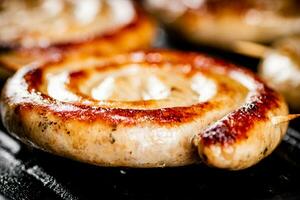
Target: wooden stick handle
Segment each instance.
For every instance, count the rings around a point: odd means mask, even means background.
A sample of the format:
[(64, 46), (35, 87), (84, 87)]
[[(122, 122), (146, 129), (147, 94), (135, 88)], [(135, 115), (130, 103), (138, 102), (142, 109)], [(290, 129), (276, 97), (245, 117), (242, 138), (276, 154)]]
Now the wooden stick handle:
[(261, 44), (253, 42), (245, 41), (235, 41), (237, 42), (233, 42), (231, 49), (236, 53), (237, 53), (248, 56), (256, 58), (263, 58), (266, 53), (266, 52), (271, 50), (271, 48)]
[(273, 125), (276, 125), (290, 121), (296, 118), (300, 117), (300, 114), (288, 114), (290, 115), (282, 116), (278, 116), (272, 117), (272, 119), (271, 120)]

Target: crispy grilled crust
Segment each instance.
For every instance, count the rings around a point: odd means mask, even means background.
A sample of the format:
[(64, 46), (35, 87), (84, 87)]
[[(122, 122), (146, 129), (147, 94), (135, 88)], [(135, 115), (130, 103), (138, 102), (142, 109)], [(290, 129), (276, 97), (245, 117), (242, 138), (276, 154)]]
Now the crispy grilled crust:
[[(246, 70), (216, 59), (199, 54), (164, 51), (151, 51), (147, 52), (138, 52), (103, 58), (99, 57), (78, 59), (64, 59), (39, 66), (33, 66), (21, 69), (8, 81), (3, 91), (1, 104), (2, 120), (9, 132), (28, 144), (56, 154), (85, 162), (103, 166), (149, 167), (180, 166), (202, 161), (212, 166), (234, 170), (248, 167), (256, 163), (274, 150), (285, 133), (287, 127), (287, 123), (272, 125), (272, 117), (288, 113), (286, 105), (282, 98), (275, 92), (267, 87), (253, 74)], [(168, 107), (161, 103), (165, 100), (120, 101), (97, 101), (88, 96), (83, 95), (79, 89), (73, 83), (87, 77), (88, 70), (97, 69), (99, 74), (104, 73), (112, 68), (125, 67), (131, 65), (141, 68), (165, 70), (175, 76), (179, 73), (186, 79), (200, 73), (206, 76), (212, 76), (217, 86), (217, 94), (210, 99), (189, 105)], [(66, 70), (69, 75), (68, 89), (81, 97), (78, 101), (67, 102), (55, 99), (44, 89), (47, 84), (46, 75), (58, 69)], [(183, 101), (193, 97), (186, 96)]]
[[(136, 15), (133, 21), (129, 24), (122, 28), (109, 33), (107, 33), (93, 36), (95, 37), (84, 38), (80, 41), (55, 44), (45, 48), (34, 47), (30, 48), (14, 47), (14, 45), (5, 49), (0, 55), (0, 65), (13, 72), (26, 65), (34, 61), (45, 61), (50, 60), (56, 57), (65, 56), (81, 56), (93, 54), (98, 56), (107, 55), (142, 49), (146, 49), (150, 47), (154, 39), (156, 30), (154, 21), (144, 14), (142, 10), (136, 7)], [(1, 46), (7, 46), (6, 44), (0, 45)]]
[(282, 1), (268, 1), (247, 0), (243, 1), (225, 0), (214, 0), (198, 1), (200, 5), (190, 5), (180, 0), (176, 2), (180, 2), (176, 9), (166, 0), (162, 1), (159, 5), (156, 0), (148, 0), (149, 8), (151, 10), (172, 29), (184, 36), (187, 39), (193, 42), (225, 48), (230, 48), (233, 41), (248, 41), (268, 43), (273, 41), (281, 37), (289, 35), (300, 33), (300, 28), (299, 2), (294, 0)]

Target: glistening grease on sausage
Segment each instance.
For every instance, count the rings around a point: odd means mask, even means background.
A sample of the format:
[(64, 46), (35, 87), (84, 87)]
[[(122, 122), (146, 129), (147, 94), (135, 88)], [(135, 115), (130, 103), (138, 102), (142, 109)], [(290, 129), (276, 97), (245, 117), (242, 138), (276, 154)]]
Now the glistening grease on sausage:
[(287, 122), (279, 119), (280, 123), (271, 123), (274, 117), (288, 115), (287, 107), (281, 96), (268, 87), (250, 71), (201, 54), (154, 50), (146, 52), (137, 52), (105, 57), (68, 58), (47, 63), (40, 66), (30, 66), (20, 70), (7, 82), (2, 95), (2, 119), (8, 131), (26, 143), (50, 152), (81, 161), (103, 166), (153, 167), (188, 165), (202, 161), (211, 166), (235, 170), (249, 167), (256, 163), (273, 151), (286, 132)]

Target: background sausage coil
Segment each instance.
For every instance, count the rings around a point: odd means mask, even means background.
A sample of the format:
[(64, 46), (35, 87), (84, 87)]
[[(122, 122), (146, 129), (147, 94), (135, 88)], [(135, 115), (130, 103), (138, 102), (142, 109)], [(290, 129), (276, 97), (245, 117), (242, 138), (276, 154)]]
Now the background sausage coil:
[(274, 44), (274, 48), (270, 49), (264, 54), (264, 58), (261, 63), (259, 67), (259, 73), (264, 80), (273, 88), (279, 92), (282, 93), (286, 100), (289, 104), (291, 108), (298, 112), (300, 111), (300, 36), (289, 37), (279, 40)]
[(230, 0), (196, 0), (192, 1), (188, 0), (146, 0), (145, 6), (165, 24), (173, 31), (180, 34), (186, 39), (193, 42), (227, 49), (231, 49), (234, 42), (239, 41), (248, 41), (264, 43), (269, 43), (279, 38), (300, 33), (300, 29), (299, 0), (263, 0), (246, 0), (242, 1)]
[(96, 0), (81, 1), (57, 0), (41, 0), (35, 1), (27, 0), (23, 1), (13, 0), (5, 1), (1, 2), (0, 25), (2, 28), (0, 31), (0, 46), (5, 49), (0, 53), (0, 62), (2, 66), (9, 70), (14, 72), (21, 67), (34, 61), (41, 61), (64, 55), (73, 56), (93, 54), (102, 55), (106, 55), (147, 48), (150, 46), (154, 39), (156, 30), (154, 21), (147, 16), (142, 9), (130, 0), (118, 0), (114, 1)]

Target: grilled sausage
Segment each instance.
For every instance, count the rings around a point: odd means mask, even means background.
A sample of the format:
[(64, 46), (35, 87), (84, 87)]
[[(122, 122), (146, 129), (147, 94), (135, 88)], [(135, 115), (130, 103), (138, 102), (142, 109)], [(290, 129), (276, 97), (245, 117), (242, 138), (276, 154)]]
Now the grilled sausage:
[(290, 37), (277, 41), (274, 45), (274, 49), (269, 50), (264, 57), (261, 63), (259, 68), (259, 72), (263, 79), (273, 88), (279, 92), (283, 94), (290, 106), (295, 110), (300, 110), (300, 37)]
[(32, 65), (21, 69), (8, 81), (3, 91), (1, 105), (2, 120), (8, 131), (25, 143), (52, 153), (81, 161), (103, 166), (156, 167), (189, 165), (201, 161), (215, 167), (235, 170), (246, 168), (253, 165), (272, 152), (281, 140), (287, 129), (287, 123), (273, 124), (272, 119), (277, 116), (283, 116), (288, 114), (287, 106), (281, 96), (268, 87), (250, 71), (222, 61), (201, 54), (154, 50), (146, 52), (137, 52), (105, 57), (88, 57), (61, 59), (39, 66)]
[(40, 0), (36, 1), (28, 0), (23, 1), (15, 0), (5, 0), (0, 3), (1, 8), (0, 17), (0, 47), (5, 48), (0, 55), (0, 63), (9, 70), (14, 71), (21, 67), (34, 61), (48, 60), (66, 53), (76, 56), (78, 54), (91, 54), (104, 55), (146, 48), (150, 46), (155, 34), (155, 26), (152, 20), (144, 14), (142, 10), (135, 5), (129, 0), (116, 0), (112, 1), (98, 0), (79, 1), (59, 0)]
[(299, 16), (300, 5), (298, 0), (245, 0), (241, 1), (231, 0), (198, 0), (194, 1), (180, 0), (146, 0), (146, 7), (155, 14), (169, 27), (182, 35), (187, 39), (193, 42), (230, 49), (232, 42), (239, 41), (246, 41), (261, 42), (265, 43), (273, 41), (280, 37), (288, 35), (295, 34), (300, 32), (300, 14)]

